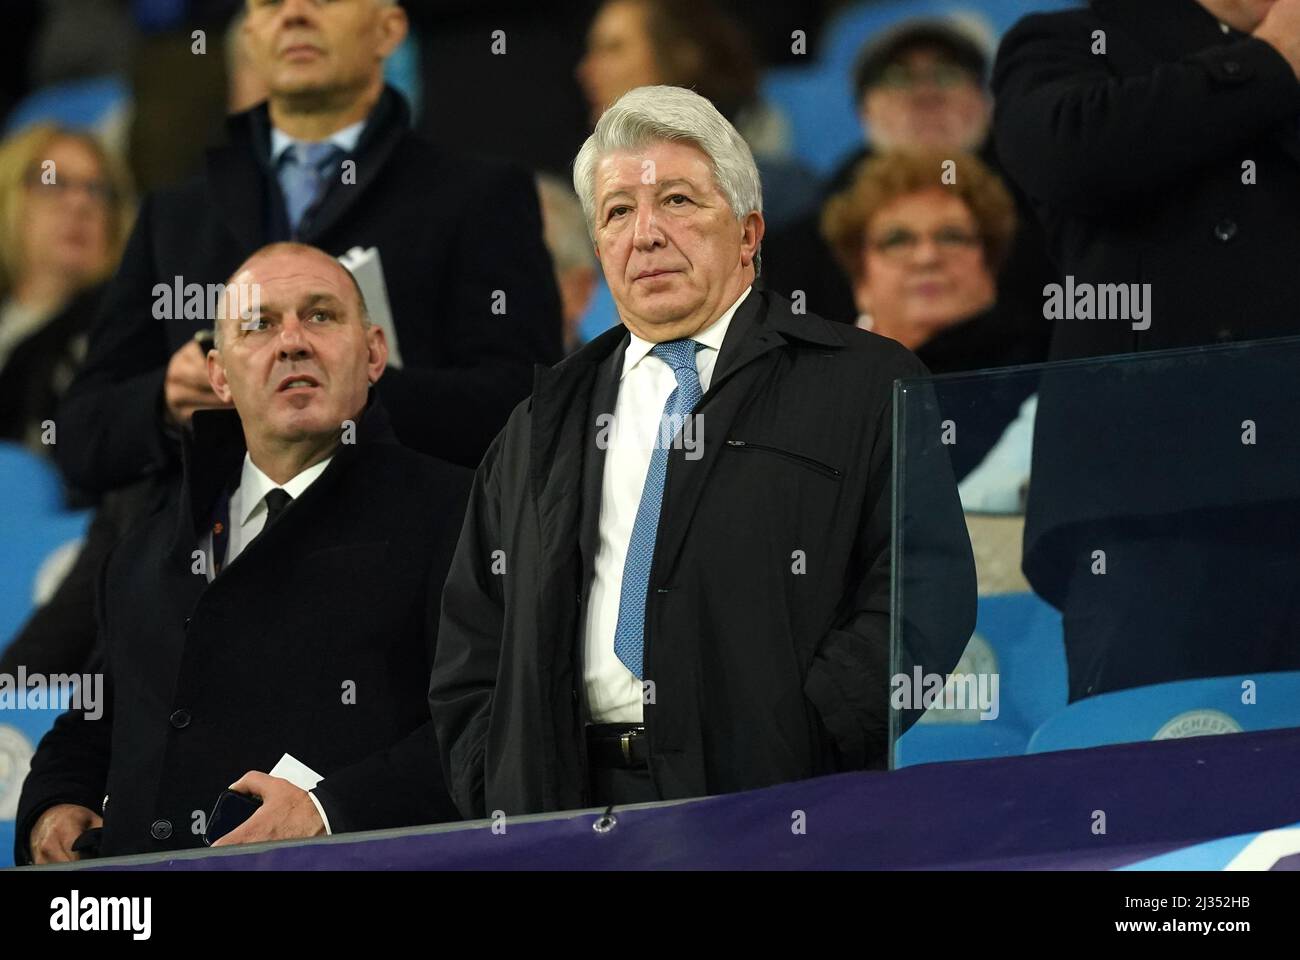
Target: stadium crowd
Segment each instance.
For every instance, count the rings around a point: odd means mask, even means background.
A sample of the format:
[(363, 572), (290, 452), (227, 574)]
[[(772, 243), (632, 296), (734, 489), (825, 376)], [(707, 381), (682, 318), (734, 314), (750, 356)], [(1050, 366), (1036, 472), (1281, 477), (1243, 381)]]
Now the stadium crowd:
[[(535, 5), (371, 0), (176, 0), (172, 3), (16, 3), (0, 147), (0, 437), (58, 465), (68, 505), (95, 508), (86, 542), (57, 589), (0, 651), (0, 673), (103, 673), (108, 697), (103, 717), (66, 713), (40, 744), (18, 806), (16, 861), (39, 863), (728, 792), (888, 763), (890, 654), (891, 390), (896, 379), (1300, 334), (1300, 0), (1101, 0), (1023, 17), (999, 42), (960, 17), (901, 20), (862, 42), (842, 85), (860, 120), (861, 142), (821, 176), (799, 148), (792, 118), (765, 91), (763, 71), (814, 55), (833, 4), (608, 0), (546, 14)], [(973, 629), (975, 574), (956, 484), (970, 468), (945, 457), (930, 462), (933, 513), (914, 535), (939, 559), (918, 578), (903, 644), (915, 662), (943, 673), (957, 661)], [(1068, 286), (1147, 285), (1147, 314), (1052, 315), (1044, 294)], [(1163, 678), (1159, 666), (1105, 670), (1095, 655), (1071, 681), (1072, 697)], [(1265, 651), (1212, 669), (1300, 667), (1285, 624), (1270, 625)], [(122, 79), (91, 117), (64, 108), (108, 73)], [(1000, 396), (982, 456), (1034, 390)], [(1118, 624), (1133, 611), (1076, 589), (1064, 605), (1108, 606)], [(309, 784), (273, 773), (284, 754), (316, 771)], [(210, 812), (255, 798), (223, 834)], [(1155, 558), (1191, 536), (1180, 526), (1149, 546)], [(221, 289), (212, 306), (183, 295), (190, 285)]]

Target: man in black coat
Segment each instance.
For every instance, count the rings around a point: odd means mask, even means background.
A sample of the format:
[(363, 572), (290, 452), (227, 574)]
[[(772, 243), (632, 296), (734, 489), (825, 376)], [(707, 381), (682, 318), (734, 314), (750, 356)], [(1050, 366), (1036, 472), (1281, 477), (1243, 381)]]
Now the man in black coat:
[(191, 338), (212, 323), (206, 312), (185, 309), (167, 294), (180, 284), (219, 284), (253, 251), (274, 240), (298, 239), (339, 256), (355, 246), (379, 248), (404, 367), (390, 371), (379, 390), (401, 441), (424, 452), (473, 467), (530, 385), (532, 364), (560, 359), (560, 312), (532, 179), (524, 171), (437, 150), (412, 134), (402, 97), (383, 85), (383, 62), (406, 35), (403, 8), (386, 0), (361, 0), (344, 4), (250, 4), (243, 30), (253, 64), (265, 74), (270, 101), (229, 121), (228, 143), (209, 152), (204, 175), (186, 185), (147, 197), (94, 331), (85, 365), (60, 414), (57, 456), (73, 484), (99, 492), (175, 465), (177, 430), (196, 408), (220, 405), (207, 386), (203, 354)]
[[(97, 600), (107, 706), (98, 720), (72, 710), (60, 718), (40, 744), (21, 798), (17, 818), (16, 863), (76, 859), (72, 846), (83, 832), (101, 826), (103, 856), (201, 847), (208, 814), (225, 787), (262, 798), (259, 810), (220, 842), (239, 843), (436, 822), (457, 816), (442, 782), (426, 698), (437, 633), (438, 601), (468, 494), (469, 472), (397, 445), (372, 386), (384, 373), (388, 347), (381, 329), (369, 324), (362, 298), (350, 274), (327, 254), (301, 245), (279, 243), (256, 254), (234, 278), (234, 285), (260, 294), (246, 316), (229, 307), (208, 363), (214, 393), (235, 410), (200, 411), (184, 453), (184, 483), (177, 498), (125, 537), (105, 564)], [(310, 793), (269, 772), (286, 753), (324, 777)]]
[[(996, 143), (1008, 169), (1035, 202), (1065, 282), (1044, 305), (1057, 315), (1051, 356), (1073, 358), (1196, 346), (1300, 333), (1300, 289), (1294, 277), (1300, 237), (1300, 0), (1093, 0), (1088, 9), (1027, 17), (1004, 37), (994, 74)], [(1296, 669), (1300, 662), (1292, 612), (1282, 598), (1295, 577), (1292, 546), (1300, 509), (1293, 487), (1287, 495), (1288, 429), (1242, 444), (1247, 421), (1291, 423), (1288, 392), (1261, 352), (1225, 349), (1050, 369), (1042, 375), (1025, 530), (1024, 569), (1031, 585), (1062, 611), (1071, 700), (1122, 689), (1193, 678)]]
[[(118, 273), (109, 285), (90, 337), (89, 353), (57, 416), (56, 459), (75, 488), (97, 495), (149, 477), (172, 485), (179, 465), (180, 437), (195, 409), (222, 405), (208, 386), (204, 354), (193, 335), (213, 325), (202, 298), (185, 294), (219, 284), (250, 254), (267, 243), (294, 236), (339, 256), (354, 247), (378, 247), (404, 366), (389, 370), (378, 388), (400, 441), (428, 454), (473, 468), (531, 383), (532, 365), (561, 357), (559, 303), (532, 180), (524, 171), (435, 149), (410, 132), (408, 111), (400, 95), (382, 85), (383, 60), (406, 35), (403, 9), (385, 0), (361, 0), (344, 4), (250, 4), (244, 27), (246, 46), (272, 92), (268, 102), (229, 121), (229, 143), (208, 152), (204, 175), (178, 188), (147, 196)], [(95, 565), (154, 493), (143, 491), (112, 502), (113, 521), (92, 524), (83, 561), (14, 642), (30, 671), (53, 672), (60, 663), (86, 664), (94, 637), (91, 594)], [(307, 205), (296, 176), (298, 147), (323, 142), (343, 145), (319, 179), (320, 195)]]
[(1300, 289), (1294, 277), (1300, 239), (1300, 48), (1300, 0), (1092, 0), (1089, 9), (1027, 16), (1002, 41), (993, 77), (996, 142), (1005, 167), (1036, 206), (1057, 265), (1076, 284), (1137, 284), (1150, 293), (1142, 318), (1132, 310), (1050, 309), (1057, 320), (1051, 357), (1073, 358), (1300, 333)]
[[(446, 590), (430, 699), (450, 792), (465, 817), (522, 813), (743, 790), (828, 772), (884, 766), (890, 722), (891, 395), (895, 378), (925, 375), (921, 363), (895, 342), (792, 310), (788, 300), (752, 289), (763, 226), (760, 185), (752, 157), (734, 128), (701, 96), (677, 87), (633, 89), (607, 110), (576, 160), (574, 178), (623, 324), (537, 377), (532, 398), (518, 407), (481, 464)], [(974, 618), (974, 566), (938, 430), (919, 432), (935, 481), (919, 497), (907, 532), (929, 564), (909, 569), (901, 662), (945, 673), (968, 641)]]

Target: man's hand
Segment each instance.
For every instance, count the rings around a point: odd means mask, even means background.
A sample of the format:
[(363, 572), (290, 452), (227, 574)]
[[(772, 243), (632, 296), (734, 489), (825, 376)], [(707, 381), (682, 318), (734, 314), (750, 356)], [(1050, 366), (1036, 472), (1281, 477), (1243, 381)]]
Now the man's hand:
[(325, 826), (313, 802), (306, 792), (286, 780), (256, 771), (249, 771), (229, 788), (233, 791), (262, 798), (262, 805), (251, 817), (237, 828), (214, 842), (212, 846), (219, 846), (319, 836), (325, 834)]
[(1255, 30), (1253, 36), (1268, 43), (1286, 58), (1300, 81), (1300, 0), (1276, 0), (1263, 20)]
[(73, 851), (72, 846), (81, 834), (88, 829), (102, 827), (103, 822), (101, 816), (93, 810), (77, 804), (58, 804), (49, 808), (39, 817), (30, 834), (30, 847), (35, 865), (80, 860), (80, 854)]
[(196, 409), (228, 407), (213, 392), (207, 375), (206, 356), (198, 342), (191, 340), (176, 351), (169, 362), (164, 383), (164, 396), (168, 420), (175, 426), (187, 425)]

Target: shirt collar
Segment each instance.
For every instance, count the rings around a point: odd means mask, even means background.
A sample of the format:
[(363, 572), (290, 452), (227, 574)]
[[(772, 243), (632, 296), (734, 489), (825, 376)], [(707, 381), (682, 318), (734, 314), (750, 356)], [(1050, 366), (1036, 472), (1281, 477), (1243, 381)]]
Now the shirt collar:
[(244, 458), (239, 487), (238, 521), (240, 525), (246, 524), (256, 508), (263, 503), (264, 497), (271, 489), (281, 488), (295, 500), (322, 474), (332, 458), (330, 457), (305, 469), (284, 484), (277, 484), (253, 463), (250, 455), (246, 453)]
[[(347, 153), (353, 152), (364, 128), (365, 121), (363, 120), (337, 131), (326, 139)], [(298, 141), (274, 126), (271, 131), (271, 161), (273, 166), (278, 164), (284, 153), (287, 149)]]
[[(715, 321), (702, 331), (689, 338), (701, 343), (703, 349), (720, 350), (730, 323), (736, 311), (752, 290), (752, 286), (748, 286), (731, 306)], [(630, 341), (624, 356), (624, 362), (620, 380), (649, 354), (656, 344), (646, 340), (629, 331)]]

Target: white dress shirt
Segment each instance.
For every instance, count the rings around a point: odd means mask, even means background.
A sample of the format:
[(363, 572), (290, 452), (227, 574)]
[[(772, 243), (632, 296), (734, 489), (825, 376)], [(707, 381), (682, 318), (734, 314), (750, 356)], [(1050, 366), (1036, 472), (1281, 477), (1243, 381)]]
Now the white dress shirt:
[[(226, 556), (222, 567), (228, 566), (263, 529), (267, 518), (266, 494), (274, 489), (282, 489), (294, 500), (298, 499), (306, 490), (326, 469), (332, 457), (306, 468), (283, 485), (277, 484), (253, 463), (247, 452), (243, 464), (238, 488), (231, 494), (229, 508), (229, 525)], [(207, 556), (207, 578), (210, 583), (215, 578), (215, 565), (212, 546), (212, 534), (210, 530), (205, 536), (204, 549)], [(327, 816), (313, 790), (307, 793), (319, 813), (327, 835), (332, 833)]]
[[(640, 723), (643, 719), (642, 684), (614, 653), (614, 641), (626, 557), (664, 407), (677, 382), (671, 367), (651, 352), (655, 344), (632, 334), (625, 353), (612, 427), (608, 432), (598, 522), (598, 543), (588, 601), (583, 647), (584, 681), (593, 723)], [(748, 288), (711, 326), (691, 338), (704, 345), (696, 352), (696, 364), (702, 390), (708, 392), (714, 367), (732, 317), (752, 288)]]
[(205, 539), (205, 552), (207, 556), (207, 578), (210, 583), (215, 578), (216, 560), (222, 560), (222, 567), (228, 566), (263, 529), (267, 517), (266, 494), (273, 489), (282, 489), (295, 500), (323, 473), (332, 458), (328, 458), (304, 470), (283, 485), (277, 484), (256, 466), (246, 452), (242, 468), (239, 486), (231, 495), (229, 507), (229, 524), (226, 555), (223, 560), (212, 555), (212, 536), (210, 530)]
[[(365, 121), (358, 122), (342, 129), (329, 136), (326, 140), (338, 147), (345, 153), (349, 154), (353, 152), (364, 128)], [(299, 141), (277, 128), (273, 127), (271, 131), (271, 156), (272, 168), (276, 167), (282, 154), (291, 146)]]

